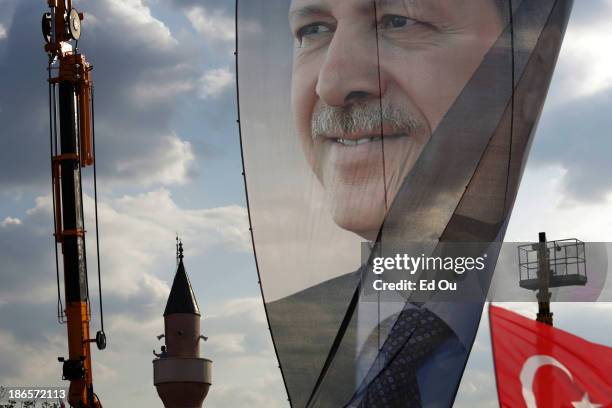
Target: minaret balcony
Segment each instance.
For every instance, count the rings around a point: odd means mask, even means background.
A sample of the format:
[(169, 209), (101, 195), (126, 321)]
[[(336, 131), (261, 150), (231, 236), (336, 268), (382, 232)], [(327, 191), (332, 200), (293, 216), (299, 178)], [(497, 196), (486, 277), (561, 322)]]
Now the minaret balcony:
[(212, 361), (204, 358), (185, 358), (164, 357), (153, 360), (154, 374), (154, 385), (158, 385), (166, 383), (187, 382), (211, 384), (211, 375)]

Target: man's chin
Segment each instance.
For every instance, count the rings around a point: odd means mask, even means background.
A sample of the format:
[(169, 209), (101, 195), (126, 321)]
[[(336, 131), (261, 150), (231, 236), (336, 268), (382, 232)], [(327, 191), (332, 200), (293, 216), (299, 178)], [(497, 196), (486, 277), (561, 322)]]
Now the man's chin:
[(354, 233), (369, 241), (374, 241), (376, 237), (384, 219), (384, 205), (379, 208), (358, 208), (342, 206), (336, 206), (333, 211), (332, 215), (335, 223), (341, 228)]

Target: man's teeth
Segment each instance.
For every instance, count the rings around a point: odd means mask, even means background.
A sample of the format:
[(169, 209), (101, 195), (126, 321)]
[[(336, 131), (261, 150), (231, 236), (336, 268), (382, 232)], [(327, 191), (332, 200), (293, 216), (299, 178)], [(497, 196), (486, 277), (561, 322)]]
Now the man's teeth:
[(341, 138), (335, 139), (337, 143), (341, 144), (345, 146), (354, 146), (376, 141), (380, 141), (382, 137), (378, 136), (375, 136), (377, 137), (368, 137), (354, 140), (352, 139), (345, 139)]

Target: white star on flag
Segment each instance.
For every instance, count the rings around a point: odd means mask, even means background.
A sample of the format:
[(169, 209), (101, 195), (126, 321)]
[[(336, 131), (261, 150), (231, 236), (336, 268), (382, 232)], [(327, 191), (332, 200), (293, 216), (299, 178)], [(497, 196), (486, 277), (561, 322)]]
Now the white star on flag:
[(600, 404), (596, 404), (590, 401), (588, 394), (589, 393), (585, 393), (581, 401), (572, 402), (572, 405), (576, 408), (598, 408), (603, 406)]

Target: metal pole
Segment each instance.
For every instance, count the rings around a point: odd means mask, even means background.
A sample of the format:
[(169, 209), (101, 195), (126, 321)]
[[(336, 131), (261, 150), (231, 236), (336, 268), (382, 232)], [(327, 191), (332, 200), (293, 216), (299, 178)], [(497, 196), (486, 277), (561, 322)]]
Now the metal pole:
[(550, 266), (549, 251), (547, 247), (546, 236), (546, 232), (540, 232), (539, 235), (538, 258), (538, 270), (539, 290), (536, 295), (539, 308), (536, 321), (552, 326), (553, 324), (553, 314), (550, 310), (550, 304), (551, 292), (549, 292), (551, 272)]

